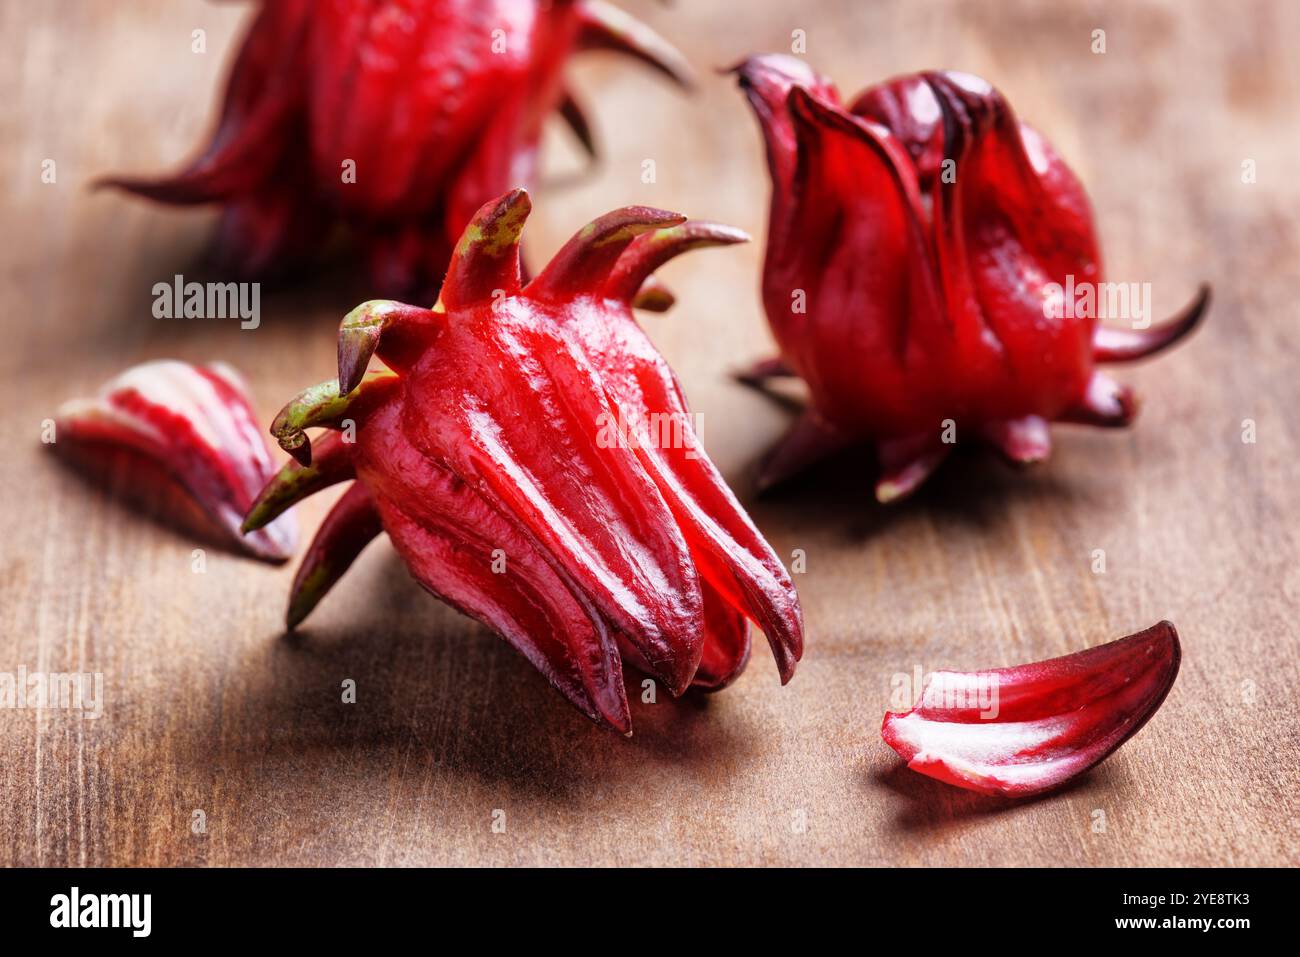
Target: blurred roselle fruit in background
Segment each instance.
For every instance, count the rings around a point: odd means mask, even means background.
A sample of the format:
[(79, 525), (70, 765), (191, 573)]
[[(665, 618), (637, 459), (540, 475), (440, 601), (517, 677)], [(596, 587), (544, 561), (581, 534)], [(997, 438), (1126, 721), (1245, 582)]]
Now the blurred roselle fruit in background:
[(591, 48), (630, 53), (685, 86), (690, 72), (679, 53), (644, 25), (600, 0), (264, 0), (233, 65), (217, 130), (206, 150), (180, 174), (161, 178), (110, 178), (102, 182), (171, 204), (223, 204), (217, 251), (228, 265), (251, 277), (302, 264), (319, 257), (335, 226), (346, 224), (359, 251), (368, 258), (373, 285), (386, 294), (433, 299), (456, 238), (480, 204), (533, 177), (544, 118), (558, 110), (590, 152), (593, 148), (589, 124), (562, 80), (563, 67), (573, 53)]
[[(303, 619), (380, 530), (386, 532), (413, 576), (433, 594), (505, 637), (583, 713), (605, 727), (628, 733), (631, 725), (620, 658), (663, 682), (674, 696), (693, 686), (717, 690), (737, 677), (750, 655), (749, 620), (764, 630), (784, 684), (802, 654), (802, 613), (791, 578), (701, 448), (679, 382), (632, 316), (631, 301), (655, 268), (685, 250), (746, 240), (738, 230), (644, 207), (618, 209), (584, 226), (527, 285), (522, 284), (518, 243), (531, 204), (523, 189), (483, 205), (460, 238), (433, 310), (381, 300), (362, 304), (344, 319), (338, 337), (338, 379), (308, 389), (284, 407), (271, 431), (294, 459), (267, 485), (244, 524), (254, 531), (311, 493), (338, 482), (355, 479), (323, 523), (294, 581), (288, 614), (290, 628)], [(313, 443), (303, 430), (316, 427), (339, 430), (346, 419), (355, 423), (355, 442), (332, 431)], [(366, 373), (372, 355), (388, 367)]]
[(1101, 267), (1089, 204), (1083, 188), (1051, 146), (1030, 127), (1019, 122), (1001, 94), (979, 78), (952, 72), (903, 76), (866, 90), (846, 109), (832, 84), (793, 57), (770, 55), (751, 58), (734, 69), (763, 130), (773, 187), (763, 284), (764, 304), (782, 355), (756, 366), (740, 378), (763, 387), (775, 376), (799, 375), (807, 385), (812, 403), (762, 465), (759, 484), (769, 486), (852, 443), (873, 443), (881, 467), (875, 495), (883, 503), (909, 494), (942, 462), (955, 441), (986, 441), (1016, 464), (1043, 460), (1050, 453), (1049, 421), (1104, 426), (1127, 426), (1137, 410), (1132, 393), (1095, 369), (1095, 363), (1138, 360), (1170, 345), (1195, 328), (1209, 301), (1206, 287), (1182, 313), (1164, 325), (1127, 329), (1100, 326), (1096, 320)]
[(201, 366), (175, 360), (156, 360), (133, 366), (103, 386), (96, 398), (71, 400), (57, 411), (51, 448), (67, 461), (103, 479), (119, 452), (126, 475), (117, 475), (123, 491), (139, 505), (162, 506), (166, 516), (187, 530), (199, 527), (184, 500), (169, 494), (175, 482), (226, 542), (267, 561), (284, 561), (291, 555), (297, 540), (297, 523), (288, 515), (252, 535), (241, 535), (240, 525), (245, 511), (275, 471), (266, 439), (257, 425), (242, 376), (220, 361)]
[(998, 670), (970, 673), (940, 672), (929, 675), (914, 708), (904, 714), (886, 713), (882, 728), (883, 739), (916, 771), (965, 789), (1010, 797), (1026, 797), (1054, 789), (1100, 763), (1143, 727), (1164, 701), (1178, 673), (1182, 655), (1177, 630), (1165, 621), (1134, 635), (1060, 658)]

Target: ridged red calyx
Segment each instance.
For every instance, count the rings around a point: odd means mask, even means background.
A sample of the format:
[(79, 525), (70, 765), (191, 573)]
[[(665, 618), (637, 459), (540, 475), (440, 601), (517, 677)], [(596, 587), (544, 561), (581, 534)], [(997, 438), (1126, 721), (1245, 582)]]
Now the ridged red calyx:
[[(124, 491), (142, 505), (184, 505), (185, 499), (166, 495), (167, 486), (178, 485), (202, 514), (204, 531), (210, 525), (233, 545), (267, 561), (285, 561), (298, 542), (294, 517), (286, 515), (249, 536), (241, 534), (241, 520), (259, 491), (276, 472), (267, 443), (247, 398), (247, 387), (236, 371), (220, 361), (202, 367), (175, 360), (155, 360), (130, 368), (103, 386), (95, 398), (70, 400), (57, 411), (52, 449), (74, 464), (100, 474), (113, 455), (125, 451)], [(170, 517), (190, 526), (195, 517), (187, 504)]]
[(590, 152), (594, 149), (590, 129), (580, 106), (563, 84), (563, 67), (574, 52), (600, 48), (631, 54), (684, 85), (691, 71), (677, 52), (644, 25), (602, 0), (333, 0), (275, 0), (262, 3), (235, 61), (216, 133), (202, 155), (177, 175), (158, 179), (114, 178), (105, 182), (156, 200), (176, 204), (220, 203), (224, 208), (217, 242), (222, 258), (246, 275), (258, 275), (310, 261), (332, 240), (332, 227), (344, 223), (369, 263), (375, 287), (395, 296), (435, 293), (455, 240), (477, 206), (533, 175), (544, 118), (558, 110)]
[(773, 187), (763, 285), (765, 309), (782, 354), (741, 376), (761, 386), (774, 376), (799, 375), (807, 385), (812, 404), (762, 466), (761, 484), (771, 485), (851, 443), (873, 443), (881, 466), (876, 498), (888, 502), (912, 492), (940, 464), (957, 441), (989, 442), (1015, 463), (1039, 462), (1050, 453), (1050, 421), (1121, 427), (1131, 422), (1137, 407), (1131, 392), (1094, 368), (1097, 363), (1133, 361), (1161, 350), (1193, 330), (1209, 301), (1206, 287), (1181, 314), (1162, 326), (1134, 314), (1135, 328), (1099, 325), (1098, 296), (1106, 296), (1089, 202), (1081, 185), (1043, 136), (1018, 120), (1001, 94), (976, 76), (935, 72), (903, 76), (870, 88), (845, 108), (832, 84), (795, 58), (773, 55), (750, 58), (735, 70), (763, 130)]
[[(661, 680), (674, 695), (692, 685), (719, 689), (739, 674), (749, 655), (748, 619), (763, 629), (786, 682), (802, 652), (802, 616), (790, 577), (699, 446), (683, 395), (673, 374), (633, 318), (630, 302), (651, 272), (674, 255), (698, 246), (736, 243), (747, 237), (733, 229), (639, 206), (616, 210), (583, 227), (526, 286), (521, 283), (518, 242), (531, 203), (521, 189), (481, 207), (457, 244), (438, 303), (431, 309), (374, 300), (346, 316), (338, 333), (339, 378), (303, 392), (277, 418), (271, 431), (295, 457), (265, 489), (244, 524), (255, 530), (304, 497), (332, 483), (355, 479), (318, 531), (294, 583), (288, 616), (290, 627), (303, 619), (373, 537), (384, 530), (416, 579), (435, 595), (496, 631), (527, 657), (568, 699), (594, 721), (626, 733), (631, 729), (620, 658)], [(311, 443), (303, 430), (318, 426), (342, 430)], [(388, 368), (366, 374), (373, 354)]]
[(930, 675), (912, 711), (885, 714), (882, 737), (916, 771), (962, 788), (1009, 797), (1027, 797), (1057, 788), (1103, 761), (1141, 728), (1162, 704), (1178, 673), (1182, 653), (1174, 625), (1165, 621), (1134, 635), (1087, 650), (1046, 661), (997, 670), (971, 673), (939, 672)]

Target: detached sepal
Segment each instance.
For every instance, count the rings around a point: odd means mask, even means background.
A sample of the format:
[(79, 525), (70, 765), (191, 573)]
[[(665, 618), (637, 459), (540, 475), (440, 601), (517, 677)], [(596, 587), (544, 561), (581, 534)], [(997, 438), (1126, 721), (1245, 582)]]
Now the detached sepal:
[(886, 713), (882, 727), (883, 739), (918, 772), (965, 789), (1009, 797), (1027, 797), (1057, 788), (1101, 762), (1141, 729), (1161, 705), (1177, 677), (1182, 653), (1177, 632), (1171, 623), (1164, 621), (1135, 635), (1080, 652), (1037, 663), (974, 673), (939, 672), (929, 675), (915, 708), (903, 714)]
[(124, 448), (142, 455), (179, 483), (203, 512), (236, 547), (269, 561), (283, 561), (291, 555), (297, 540), (296, 521), (284, 516), (245, 537), (240, 530), (241, 520), (260, 489), (275, 472), (270, 453), (250, 405), (242, 378), (223, 362), (200, 366), (174, 360), (157, 360), (135, 366), (108, 382), (93, 399), (68, 401), (59, 411), (55, 421), (55, 451)]

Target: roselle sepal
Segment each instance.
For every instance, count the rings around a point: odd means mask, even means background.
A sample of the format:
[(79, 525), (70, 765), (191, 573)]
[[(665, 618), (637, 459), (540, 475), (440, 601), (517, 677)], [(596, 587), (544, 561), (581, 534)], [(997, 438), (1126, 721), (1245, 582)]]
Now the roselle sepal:
[(975, 673), (938, 672), (928, 676), (916, 707), (905, 713), (885, 713), (881, 736), (914, 770), (962, 788), (1009, 797), (1027, 797), (1055, 789), (1100, 763), (1140, 730), (1162, 704), (1177, 676), (1182, 655), (1177, 631), (1169, 621), (1164, 621), (1137, 634), (1080, 652), (1037, 663)]
[[(622, 677), (624, 661), (658, 679), (670, 693), (726, 687), (750, 657), (750, 622), (764, 630), (784, 683), (802, 654), (802, 615), (791, 578), (701, 449), (679, 383), (631, 314), (654, 269), (685, 250), (746, 240), (736, 229), (642, 206), (615, 210), (581, 229), (530, 282), (524, 283), (518, 243), (531, 203), (518, 188), (479, 208), (456, 245), (443, 286), (433, 309), (380, 301), (363, 304), (343, 318), (338, 337), (338, 379), (303, 391), (276, 418), (271, 431), (293, 459), (271, 480), (250, 509), (244, 527), (254, 531), (303, 498), (331, 484), (354, 480), (315, 536), (293, 587), (287, 617), (290, 627), (301, 623), (372, 539), (385, 532), (412, 574), (430, 592), (500, 634), (530, 660), (578, 709), (603, 726), (630, 733), (631, 720)], [(671, 441), (622, 432), (609, 423), (672, 422)], [(306, 433), (312, 428), (332, 429), (313, 442)]]
[(480, 204), (535, 174), (544, 121), (553, 112), (571, 127), (586, 151), (595, 154), (595, 138), (581, 106), (564, 82), (564, 67), (574, 55), (586, 50), (611, 50), (640, 60), (682, 87), (690, 87), (692, 72), (680, 54), (649, 28), (602, 0), (478, 0), (474, 2), (263, 0), (231, 69), (217, 128), (203, 153), (177, 174), (160, 178), (110, 177), (100, 182), (156, 201), (175, 205), (218, 204), (223, 210), (216, 238), (218, 254), (228, 268), (250, 277), (289, 271), (315, 263), (346, 231), (378, 291), (432, 301), (457, 236)]
[[(134, 474), (127, 476), (133, 486), (152, 486), (162, 474), (179, 484), (224, 538), (236, 547), (264, 560), (284, 561), (292, 554), (297, 540), (296, 522), (290, 515), (268, 523), (251, 535), (241, 534), (241, 522), (259, 490), (276, 473), (270, 453), (250, 405), (244, 380), (230, 366), (219, 362), (198, 366), (175, 360), (156, 360), (132, 367), (104, 385), (95, 398), (69, 401), (56, 412), (54, 450), (84, 464), (116, 449), (130, 450)], [(143, 488), (134, 489), (143, 499)]]
[(759, 486), (772, 486), (849, 445), (868, 444), (878, 451), (877, 499), (887, 503), (909, 495), (944, 461), (957, 442), (990, 444), (1016, 465), (1041, 461), (1050, 455), (1052, 421), (1122, 428), (1130, 423), (1138, 406), (1131, 392), (1095, 369), (1098, 363), (1130, 361), (1155, 354), (1191, 333), (1205, 315), (1210, 293), (1204, 286), (1187, 309), (1167, 323), (1131, 330), (1099, 326), (1093, 311), (1067, 300), (1066, 289), (1099, 289), (1103, 279), (1090, 206), (1082, 185), (1043, 136), (1016, 118), (1005, 98), (985, 81), (963, 73), (929, 72), (899, 77), (870, 88), (845, 106), (833, 84), (796, 58), (773, 55), (752, 57), (734, 69), (762, 129), (773, 186), (763, 278), (764, 307), (782, 354), (738, 375), (747, 384), (763, 387), (774, 377), (796, 374), (807, 384), (811, 405), (760, 467)]

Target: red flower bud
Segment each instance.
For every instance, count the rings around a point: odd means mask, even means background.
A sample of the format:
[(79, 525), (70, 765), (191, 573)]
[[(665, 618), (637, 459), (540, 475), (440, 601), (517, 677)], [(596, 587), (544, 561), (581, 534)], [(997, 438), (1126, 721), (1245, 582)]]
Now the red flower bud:
[[(300, 622), (378, 531), (385, 531), (415, 578), (434, 594), (495, 630), (527, 657), (571, 702), (595, 721), (623, 732), (631, 730), (620, 658), (657, 677), (676, 695), (691, 685), (720, 688), (741, 672), (749, 654), (747, 618), (765, 631), (784, 682), (791, 677), (802, 650), (802, 614), (790, 577), (700, 448), (677, 380), (632, 317), (631, 302), (653, 269), (694, 246), (735, 243), (747, 238), (736, 230), (641, 206), (616, 210), (585, 226), (528, 285), (522, 285), (517, 243), (531, 204), (521, 189), (481, 207), (458, 242), (438, 302), (432, 310), (385, 301), (366, 302), (342, 321), (338, 340), (339, 379), (301, 393), (278, 417), (271, 430), (295, 459), (270, 483), (250, 511), (244, 527), (258, 528), (303, 497), (334, 482), (356, 479), (319, 531), (294, 584), (288, 624)], [(331, 433), (313, 446), (303, 431), (310, 427), (341, 428), (351, 420), (356, 441)], [(659, 422), (654, 435), (623, 426)], [(366, 373), (376, 354), (388, 369)]]
[(690, 72), (679, 54), (645, 26), (601, 0), (498, 0), (441, 2), (340, 0), (278, 0), (263, 4), (242, 45), (228, 82), (220, 122), (208, 148), (180, 174), (160, 179), (115, 178), (106, 182), (156, 200), (176, 204), (220, 203), (225, 207), (218, 238), (222, 256), (248, 275), (297, 264), (320, 252), (336, 223), (347, 224), (370, 261), (374, 282), (393, 294), (434, 292), (445, 268), (453, 242), (478, 205), (532, 176), (544, 118), (557, 109), (590, 152), (593, 139), (580, 107), (563, 85), (562, 69), (572, 53), (586, 49), (609, 49), (631, 54), (685, 85)]
[(966, 789), (1012, 797), (1026, 797), (1056, 788), (1103, 761), (1141, 728), (1162, 704), (1177, 675), (1182, 654), (1175, 626), (1166, 621), (1129, 637), (1077, 653), (1037, 663), (977, 673), (938, 672), (929, 676), (914, 709), (904, 714), (886, 713), (882, 728), (883, 739), (918, 772)]
[(757, 385), (776, 375), (798, 374), (808, 385), (812, 405), (763, 465), (762, 483), (769, 486), (847, 444), (866, 441), (877, 446), (881, 469), (876, 495), (884, 502), (910, 493), (935, 469), (958, 439), (990, 442), (1016, 464), (1041, 460), (1050, 453), (1050, 421), (1126, 426), (1136, 411), (1132, 394), (1093, 368), (1097, 362), (1134, 360), (1156, 352), (1190, 332), (1205, 311), (1208, 289), (1168, 325), (1122, 330), (1098, 325), (1096, 299), (1101, 270), (1089, 203), (1081, 185), (1047, 141), (1017, 118), (1001, 94), (979, 78), (951, 72), (903, 76), (867, 90), (846, 109), (833, 86), (800, 61), (783, 55), (750, 58), (735, 70), (764, 131), (773, 189), (763, 285), (765, 309), (782, 353), (741, 378)]

